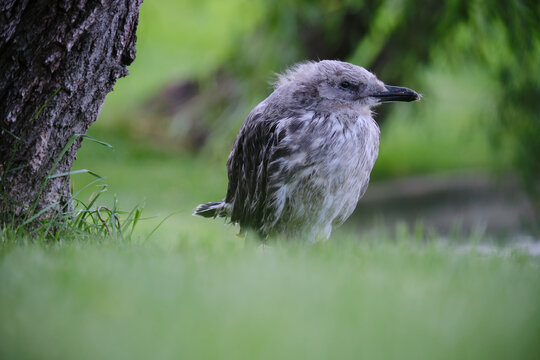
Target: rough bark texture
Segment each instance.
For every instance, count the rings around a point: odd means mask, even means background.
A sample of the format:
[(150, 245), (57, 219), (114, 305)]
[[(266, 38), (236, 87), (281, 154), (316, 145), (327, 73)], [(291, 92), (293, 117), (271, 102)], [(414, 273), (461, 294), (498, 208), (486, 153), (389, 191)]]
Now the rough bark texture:
[[(71, 1), (23, 0), (1, 0), (0, 5), (0, 172), (1, 179), (0, 202), (1, 219), (22, 219), (33, 209), (43, 183), (62, 150), (74, 134), (84, 134), (97, 117), (107, 95), (112, 89), (117, 79), (128, 74), (126, 66), (132, 63), (135, 57), (136, 30), (139, 10), (142, 0), (85, 0)], [(69, 204), (70, 195), (69, 176), (49, 179), (40, 195), (34, 213), (55, 203), (47, 214), (63, 209)], [(62, 158), (55, 170), (56, 174), (69, 171), (81, 142), (80, 137)], [(43, 110), (36, 116), (39, 110), (45, 104)]]

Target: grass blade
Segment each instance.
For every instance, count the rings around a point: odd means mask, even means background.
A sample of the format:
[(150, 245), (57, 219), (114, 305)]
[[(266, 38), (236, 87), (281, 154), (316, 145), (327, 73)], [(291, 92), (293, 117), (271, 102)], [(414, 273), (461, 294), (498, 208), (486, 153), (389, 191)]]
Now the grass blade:
[(175, 215), (182, 212), (179, 210), (171, 213), (162, 220), (147, 236), (145, 239), (145, 241), (149, 241), (148, 240), (159, 227), (168, 219), (174, 215)]
[(103, 180), (104, 178), (92, 171), (87, 169), (81, 169), (77, 170), (73, 170), (66, 172), (56, 174), (48, 176), (48, 179), (51, 179), (60, 177), (73, 175), (83, 173), (87, 173), (94, 176), (95, 177), (99, 180)]
[(112, 148), (114, 147), (110, 144), (100, 140), (98, 140), (87, 135), (81, 135), (83, 139), (86, 139), (90, 141), (95, 142), (102, 145), (108, 147), (108, 148)]

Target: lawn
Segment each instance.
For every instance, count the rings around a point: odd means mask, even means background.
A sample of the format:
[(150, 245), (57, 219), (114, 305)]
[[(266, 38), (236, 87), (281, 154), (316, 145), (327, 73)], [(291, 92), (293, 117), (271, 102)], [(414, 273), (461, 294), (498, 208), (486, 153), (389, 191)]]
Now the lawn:
[[(113, 150), (90, 141), (83, 146), (74, 169), (87, 168), (105, 177), (110, 189), (98, 200), (109, 207), (116, 196), (123, 210), (144, 204), (143, 217), (131, 239), (66, 238), (48, 243), (2, 237), (0, 248), (0, 359), (145, 359), (176, 358), (197, 359), (509, 359), (537, 359), (540, 355), (540, 258), (519, 251), (497, 248), (489, 253), (473, 250), (483, 239), (459, 239), (458, 243), (401, 227), (360, 235), (347, 228), (335, 232), (331, 241), (314, 245), (274, 242), (262, 247), (251, 238), (236, 237), (238, 229), (221, 221), (192, 217), (191, 212), (198, 203), (222, 198), (226, 187), (225, 162), (163, 149), (94, 129), (90, 135), (113, 144)], [(75, 193), (93, 180), (87, 173), (72, 176)], [(92, 185), (77, 196), (83, 201), (102, 188)], [(150, 238), (146, 238), (155, 226), (174, 212)]]
[(163, 358), (214, 359), (537, 359), (540, 355), (540, 260), (517, 252), (486, 255), (441, 244), (438, 240), (420, 243), (407, 239), (337, 237), (334, 241), (311, 246), (277, 243), (262, 247), (249, 240), (229, 236), (184, 239), (166, 247), (156, 245), (158, 239), (143, 244), (139, 242), (75, 241), (66, 244), (3, 246), (0, 259), (0, 359), (159, 359)]

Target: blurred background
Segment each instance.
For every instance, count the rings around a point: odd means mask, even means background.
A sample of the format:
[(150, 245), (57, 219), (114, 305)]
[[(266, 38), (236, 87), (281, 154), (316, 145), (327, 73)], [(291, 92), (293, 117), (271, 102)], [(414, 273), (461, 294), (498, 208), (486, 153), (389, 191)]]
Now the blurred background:
[(376, 118), (381, 128), (380, 152), (366, 196), (341, 230), (354, 234), (378, 228), (500, 238), (537, 237), (540, 200), (540, 3), (536, 1), (473, 1), (469, 0), (429, 1), (395, 0), (378, 1), (344, 0), (248, 0), (147, 0), (141, 7), (136, 59), (127, 78), (120, 79), (106, 102), (99, 119), (90, 129), (91, 136), (114, 145), (112, 150), (91, 142), (83, 144), (73, 170), (86, 167), (106, 179), (88, 186), (92, 179), (83, 174), (72, 176), (73, 187), (83, 201), (106, 187), (105, 201), (118, 201), (121, 208), (143, 207), (148, 219), (141, 228), (148, 233), (169, 214), (174, 214), (158, 229), (158, 241), (173, 242), (197, 232), (213, 236), (234, 236), (239, 229), (222, 225), (224, 221), (194, 218), (190, 215), (197, 204), (221, 199), (225, 195), (227, 180), (225, 162), (239, 128), (251, 109), (270, 94), (274, 76), (299, 60), (338, 59), (360, 65), (375, 73), (384, 83), (409, 87), (423, 94), (422, 102), (379, 106)]

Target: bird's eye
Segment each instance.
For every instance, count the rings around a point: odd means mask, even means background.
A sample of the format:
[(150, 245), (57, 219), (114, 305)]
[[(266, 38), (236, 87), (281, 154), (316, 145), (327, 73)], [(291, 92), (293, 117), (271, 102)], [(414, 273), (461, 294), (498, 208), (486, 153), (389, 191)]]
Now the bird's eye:
[(348, 81), (344, 81), (342, 82), (338, 85), (342, 88), (346, 89), (350, 87), (351, 85)]

